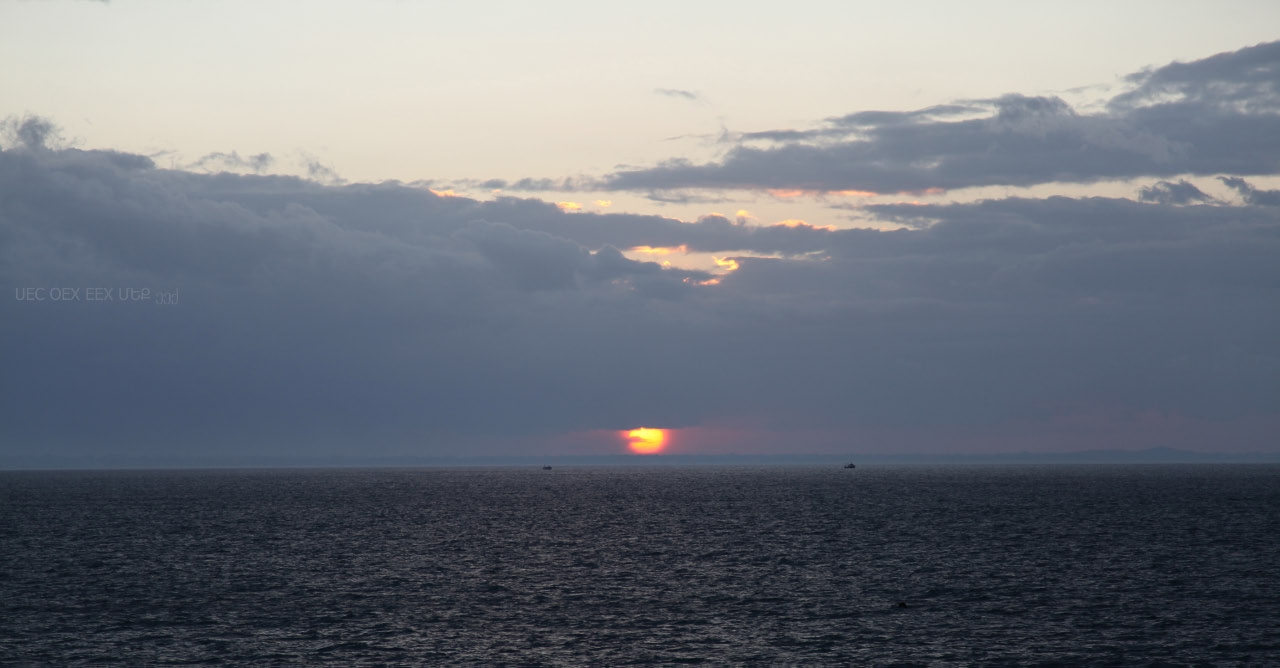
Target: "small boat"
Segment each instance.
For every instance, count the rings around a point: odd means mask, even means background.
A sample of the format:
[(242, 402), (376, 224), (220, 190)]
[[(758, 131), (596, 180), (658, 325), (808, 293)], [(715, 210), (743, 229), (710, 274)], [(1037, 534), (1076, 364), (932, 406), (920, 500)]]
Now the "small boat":
[(848, 469), (855, 469), (856, 465), (853, 463), (846, 463), (843, 468)]
[(548, 465), (546, 465), (542, 467), (542, 470), (552, 470), (552, 467)]

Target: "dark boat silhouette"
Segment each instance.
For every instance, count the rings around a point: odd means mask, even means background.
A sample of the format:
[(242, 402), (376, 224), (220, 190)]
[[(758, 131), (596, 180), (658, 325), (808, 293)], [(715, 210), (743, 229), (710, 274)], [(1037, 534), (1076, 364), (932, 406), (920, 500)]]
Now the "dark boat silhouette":
[(543, 470), (552, 470), (552, 467), (548, 465), (542, 467)]
[(856, 465), (852, 463), (846, 463), (843, 468), (848, 469), (855, 469)]

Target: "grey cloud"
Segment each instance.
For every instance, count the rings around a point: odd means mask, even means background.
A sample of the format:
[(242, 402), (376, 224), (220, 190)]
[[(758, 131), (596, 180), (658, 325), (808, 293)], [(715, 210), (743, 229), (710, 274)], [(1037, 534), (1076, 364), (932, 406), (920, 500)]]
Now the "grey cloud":
[(512, 288), (539, 291), (580, 289), (590, 284), (621, 279), (632, 281), (640, 280), (648, 294), (677, 299), (688, 290), (685, 278), (708, 279), (708, 273), (677, 270), (664, 271), (658, 263), (629, 260), (614, 247), (607, 245), (592, 253), (576, 243), (540, 230), (520, 229), (505, 223), (490, 223), (486, 221), (474, 221), (453, 234), (454, 238), (465, 240), (473, 244), (486, 259), (490, 260), (493, 270), (508, 279)]
[(1129, 75), (1126, 80), (1137, 86), (1132, 90), (1116, 96), (1109, 102), (1112, 108), (1126, 110), (1152, 105), (1157, 107), (1170, 104), (1220, 108), (1245, 113), (1273, 113), (1280, 105), (1280, 42), (1270, 42), (1223, 53), (1188, 63), (1177, 62)]
[(777, 142), (810, 140), (815, 138), (848, 135), (849, 131), (842, 128), (822, 128), (811, 130), (796, 130), (790, 129), (749, 132), (738, 134), (737, 138), (748, 141), (755, 140), (777, 141)]
[[(1180, 206), (1112, 199), (1000, 200), (961, 205), (875, 207), (876, 215), (917, 225), (893, 232), (748, 226), (714, 216), (690, 223), (654, 216), (566, 214), (547, 202), (507, 197), (486, 203), (397, 184), (328, 185), (293, 177), (157, 169), (146, 157), (110, 152), (21, 148), (0, 153), (0, 368), (0, 458), (35, 452), (73, 455), (199, 451), (228, 454), (440, 454), (484, 450), (493, 439), (651, 425), (678, 427), (743, 421), (777, 430), (796, 425), (827, 434), (912, 428), (941, 443), (958, 428), (980, 433), (1088, 412), (1133, 416), (1153, 411), (1232, 428), (1237, 449), (1274, 448), (1274, 432), (1238, 426), (1273, 419), (1280, 401), (1280, 313), (1280, 243), (1274, 211), (1262, 206)], [(715, 285), (699, 285), (711, 276), (628, 259), (617, 250), (637, 245), (676, 246), (736, 256), (740, 267)], [(12, 290), (61, 286), (177, 290), (181, 303), (23, 301)], [(800, 439), (778, 447), (809, 449), (819, 442)], [(888, 439), (867, 447), (882, 451), (905, 445)]]
[(902, 112), (859, 112), (829, 120), (825, 126), (811, 130), (778, 130), (741, 134), (742, 141), (771, 140), (777, 144), (762, 148), (739, 142), (716, 162), (697, 164), (677, 159), (651, 167), (619, 170), (602, 181), (604, 188), (644, 190), (691, 188), (784, 188), (896, 192), (994, 185), (1025, 186), (1051, 182), (1089, 183), (1102, 180), (1184, 175), (1251, 175), (1280, 173), (1280, 103), (1274, 73), (1280, 65), (1280, 43), (1270, 43), (1185, 64), (1178, 63), (1130, 77), (1134, 90), (1115, 96), (1103, 112), (1079, 113), (1059, 97), (1012, 95)]
[(22, 148), (29, 150), (42, 150), (48, 148), (60, 148), (61, 140), (58, 128), (50, 120), (37, 116), (27, 115), (22, 117), (10, 116), (0, 122), (0, 135), (6, 140), (0, 146), (8, 146)]
[(1234, 177), (1219, 177), (1222, 182), (1235, 190), (1250, 204), (1264, 206), (1280, 206), (1280, 190), (1259, 189), (1242, 178)]
[(804, 142), (819, 140), (829, 140), (858, 134), (865, 128), (915, 123), (958, 115), (977, 114), (987, 111), (989, 107), (980, 102), (976, 104), (961, 104), (937, 105), (914, 111), (881, 111), (877, 110), (857, 112), (834, 118), (826, 119), (824, 126), (807, 130), (784, 129), (742, 133), (736, 136), (743, 140), (795, 141)]
[(317, 158), (308, 154), (302, 153), (302, 157), (307, 173), (309, 179), (332, 185), (340, 185), (347, 182), (332, 166), (324, 164)]
[(828, 120), (835, 125), (845, 127), (859, 127), (888, 125), (919, 122), (923, 120), (932, 120), (949, 116), (978, 113), (984, 111), (984, 107), (980, 105), (953, 104), (937, 105), (917, 110), (907, 111), (869, 111), (857, 112)]
[(266, 152), (242, 158), (236, 151), (228, 152), (212, 152), (201, 157), (190, 164), (187, 168), (211, 171), (239, 171), (246, 170), (256, 174), (264, 173), (274, 162), (274, 158)]
[(1214, 198), (1205, 193), (1193, 184), (1185, 180), (1180, 180), (1176, 182), (1162, 181), (1142, 188), (1139, 193), (1140, 201), (1167, 204), (1186, 204), (1194, 202), (1213, 202)]
[(562, 191), (566, 192), (578, 190), (580, 186), (575, 179), (569, 178), (558, 179), (525, 177), (512, 182), (507, 182), (504, 188), (510, 190), (529, 192), (554, 191)]
[(668, 204), (686, 204), (695, 203), (710, 204), (728, 202), (728, 198), (712, 196), (700, 193), (665, 190), (651, 191), (645, 194), (645, 198), (651, 201)]
[(666, 88), (658, 88), (653, 91), (659, 95), (692, 101), (701, 101), (702, 99), (698, 93), (686, 90)]

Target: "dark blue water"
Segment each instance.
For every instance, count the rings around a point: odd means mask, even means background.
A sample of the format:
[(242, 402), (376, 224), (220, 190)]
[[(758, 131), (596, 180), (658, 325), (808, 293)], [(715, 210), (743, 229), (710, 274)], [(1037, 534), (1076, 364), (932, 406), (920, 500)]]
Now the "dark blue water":
[(7, 664), (328, 663), (347, 665), (604, 665), (701, 663), (805, 665), (1278, 665), (1280, 649), (1280, 466), (760, 469), (372, 470), (0, 473), (0, 662)]

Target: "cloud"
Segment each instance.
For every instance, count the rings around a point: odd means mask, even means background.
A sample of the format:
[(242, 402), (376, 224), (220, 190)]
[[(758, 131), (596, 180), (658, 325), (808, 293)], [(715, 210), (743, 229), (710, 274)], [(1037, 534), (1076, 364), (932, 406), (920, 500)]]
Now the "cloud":
[(1187, 175), (1262, 175), (1280, 172), (1280, 100), (1275, 73), (1280, 66), (1280, 41), (1187, 63), (1176, 63), (1127, 77), (1132, 89), (1113, 97), (1101, 112), (1081, 113), (1059, 97), (1010, 94), (998, 98), (970, 100), (909, 111), (864, 111), (826, 120), (818, 129), (748, 132), (718, 161), (697, 163), (677, 158), (651, 167), (620, 170), (602, 179), (599, 188), (656, 191), (671, 189), (796, 189), (810, 191), (863, 190), (888, 193), (998, 185), (1025, 186), (1055, 182), (1088, 183), (1106, 180)]
[[(315, 181), (331, 185), (341, 185), (347, 182), (332, 166), (322, 163), (319, 158), (303, 152), (300, 156), (303, 162), (308, 178)], [(254, 173), (258, 173), (257, 169)]]
[[(1280, 226), (1272, 209), (1256, 204), (1197, 206), (1103, 198), (1004, 199), (962, 204), (868, 206), (869, 213), (911, 228), (834, 230), (806, 225), (757, 226), (715, 215), (691, 222), (653, 216), (561, 211), (554, 203), (509, 197), (484, 202), (394, 183), (333, 185), (292, 177), (157, 168), (147, 157), (117, 152), (38, 148), (38, 141), (0, 152), (0, 345), (0, 457), (203, 453), (223, 456), (490, 453), (514, 443), (555, 443), (558, 435), (656, 425), (674, 428), (732, 424), (761, 433), (804, 435), (777, 444), (777, 450), (884, 450), (944, 447), (951, 435), (1028, 434), (1083, 414), (1098, 425), (1082, 448), (1131, 437), (1135, 417), (1155, 412), (1200, 426), (1186, 433), (1232, 435), (1231, 449), (1272, 448), (1280, 394)], [(629, 259), (618, 250), (641, 246), (708, 253), (735, 269), (715, 275)], [(78, 300), (21, 299), (27, 289), (78, 289)], [(177, 305), (119, 297), (131, 290), (175, 295)], [(111, 290), (115, 300), (86, 301), (87, 288)]]
[(947, 104), (933, 106), (911, 111), (869, 111), (857, 112), (828, 120), (832, 125), (842, 128), (853, 128), (903, 124), (937, 120), (951, 116), (977, 114), (984, 111), (984, 106), (969, 104)]
[(582, 183), (580, 179), (570, 178), (561, 178), (557, 179), (525, 177), (514, 181), (499, 179), (471, 180), (465, 179), (454, 181), (457, 185), (468, 188), (501, 189), (523, 192), (543, 192), (547, 191), (568, 192), (584, 189), (590, 186), (590, 183)]
[[(274, 158), (268, 153), (260, 153), (243, 159), (237, 152), (233, 151), (229, 153), (221, 152), (213, 152), (205, 155), (191, 163), (188, 168), (209, 171), (215, 170), (224, 171), (247, 171), (257, 174), (264, 173), (274, 162)], [(309, 169), (313, 177), (317, 176), (313, 167), (309, 164)]]
[(1180, 180), (1176, 182), (1162, 181), (1142, 188), (1139, 193), (1140, 201), (1168, 204), (1187, 204), (1193, 202), (1210, 202), (1214, 199), (1186, 180)]
[(1236, 177), (1220, 177), (1221, 182), (1237, 191), (1245, 200), (1249, 204), (1263, 206), (1280, 206), (1280, 190), (1273, 190), (1259, 189), (1243, 179)]
[(701, 95), (695, 92), (680, 89), (664, 88), (656, 88), (654, 92), (663, 96), (697, 102), (703, 101)]
[(47, 148), (59, 148), (61, 143), (60, 132), (56, 126), (49, 120), (38, 116), (26, 115), (22, 117), (9, 117), (0, 122), (0, 134), (4, 139), (2, 146), (22, 148), (32, 151), (43, 150)]
[(1164, 105), (1191, 106), (1236, 112), (1241, 114), (1272, 113), (1280, 106), (1280, 42), (1270, 42), (1223, 53), (1188, 63), (1175, 62), (1158, 68), (1130, 74), (1126, 80), (1137, 87), (1113, 98), (1108, 105), (1116, 110), (1157, 109)]

